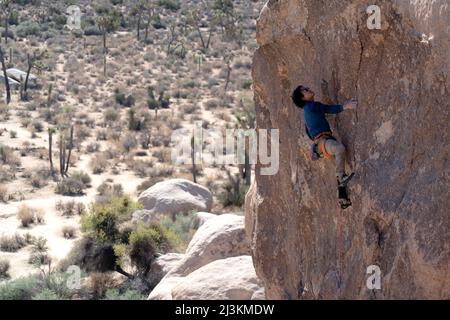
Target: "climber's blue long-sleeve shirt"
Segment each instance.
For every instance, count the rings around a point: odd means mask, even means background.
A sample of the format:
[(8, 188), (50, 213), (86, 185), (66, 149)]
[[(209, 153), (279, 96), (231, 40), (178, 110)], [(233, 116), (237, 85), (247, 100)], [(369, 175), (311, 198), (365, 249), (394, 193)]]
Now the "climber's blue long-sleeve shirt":
[(329, 124), (325, 116), (326, 113), (331, 114), (338, 114), (344, 110), (343, 105), (325, 105), (319, 102), (312, 101), (307, 103), (304, 107), (304, 115), (306, 131), (308, 135), (311, 140), (319, 134), (323, 132), (331, 131)]

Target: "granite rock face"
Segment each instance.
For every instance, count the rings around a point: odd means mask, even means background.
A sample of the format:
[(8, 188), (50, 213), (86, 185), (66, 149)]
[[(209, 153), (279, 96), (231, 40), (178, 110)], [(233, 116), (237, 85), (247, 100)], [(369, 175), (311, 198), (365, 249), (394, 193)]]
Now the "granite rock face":
[[(259, 174), (260, 165), (256, 166), (256, 180), (246, 197), (246, 232), (251, 239), (253, 260), (258, 277), (264, 282), (267, 299), (325, 299), (346, 298), (369, 299), (450, 298), (450, 196), (450, 154), (448, 125), (450, 121), (450, 54), (450, 4), (445, 0), (427, 1), (421, 0), (373, 1), (380, 6), (381, 29), (368, 29), (366, 8), (372, 4), (366, 1), (292, 0), (270, 1), (264, 7), (258, 20), (257, 37), (259, 48), (254, 56), (253, 77), (258, 129), (280, 129), (280, 169), (276, 175), (264, 176)], [(299, 84), (309, 85), (316, 93), (316, 99), (325, 103), (342, 103), (353, 96), (359, 100), (358, 110), (345, 112), (329, 118), (335, 134), (346, 146), (356, 174), (349, 187), (353, 204), (338, 221), (337, 196), (334, 161), (310, 161), (307, 155), (310, 142), (306, 136), (302, 111), (294, 106), (290, 97), (293, 90)], [(368, 290), (366, 269), (372, 265), (379, 266), (381, 273), (381, 290)], [(338, 240), (338, 222), (342, 225), (342, 247)]]

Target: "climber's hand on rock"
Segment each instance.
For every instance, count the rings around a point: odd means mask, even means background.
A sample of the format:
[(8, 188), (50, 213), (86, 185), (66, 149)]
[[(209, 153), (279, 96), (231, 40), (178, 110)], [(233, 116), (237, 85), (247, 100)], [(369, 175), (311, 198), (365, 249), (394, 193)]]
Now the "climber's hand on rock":
[(358, 103), (356, 99), (352, 99), (350, 100), (344, 104), (344, 110), (355, 110), (357, 107)]

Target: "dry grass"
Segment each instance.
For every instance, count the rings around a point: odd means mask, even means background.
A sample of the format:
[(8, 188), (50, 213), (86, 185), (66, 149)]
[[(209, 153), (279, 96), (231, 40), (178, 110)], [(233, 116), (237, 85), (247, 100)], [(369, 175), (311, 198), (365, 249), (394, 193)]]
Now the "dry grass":
[(32, 224), (35, 222), (35, 215), (33, 209), (32, 209), (25, 205), (22, 205), (19, 209), (17, 213), (17, 218), (20, 220), (22, 227), (27, 228)]

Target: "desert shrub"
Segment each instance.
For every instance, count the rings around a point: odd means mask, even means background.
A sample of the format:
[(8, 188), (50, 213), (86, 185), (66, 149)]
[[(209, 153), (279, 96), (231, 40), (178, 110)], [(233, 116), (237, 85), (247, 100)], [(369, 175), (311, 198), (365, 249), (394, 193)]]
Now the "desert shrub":
[(217, 108), (218, 107), (220, 103), (218, 99), (209, 99), (205, 104), (205, 108), (208, 110)]
[(102, 273), (96, 272), (90, 275), (89, 287), (89, 291), (91, 294), (93, 299), (97, 300), (99, 299), (103, 299), (105, 296), (106, 292), (116, 286), (116, 282), (113, 276), (109, 273)]
[(102, 33), (98, 27), (96, 26), (89, 26), (85, 28), (84, 33), (87, 36), (97, 36), (102, 35)]
[(160, 148), (162, 149), (158, 149), (153, 152), (153, 156), (158, 159), (159, 162), (164, 163), (171, 162), (171, 149), (169, 148)]
[(169, 10), (174, 11), (174, 12), (179, 10), (181, 5), (179, 0), (158, 0), (158, 6), (164, 7), (165, 9)]
[(64, 179), (57, 184), (55, 191), (58, 194), (60, 194), (68, 196), (72, 196), (83, 195), (84, 193), (84, 189), (86, 188), (85, 184), (81, 181), (77, 179), (70, 177), (65, 179)]
[(9, 278), (10, 261), (2, 259), (0, 261), (0, 280)]
[(136, 135), (130, 134), (125, 135), (121, 140), (121, 144), (123, 148), (126, 152), (131, 152), (129, 151), (137, 146), (137, 140), (135, 136)]
[(157, 249), (157, 245), (156, 241), (160, 241), (161, 236), (155, 229), (139, 226), (136, 230), (132, 231), (129, 237), (129, 256), (132, 264), (141, 272), (145, 274), (148, 273), (150, 266), (154, 259), (156, 255)]
[(57, 294), (53, 291), (49, 289), (45, 288), (40, 292), (32, 296), (31, 300), (58, 300), (60, 299)]
[(93, 143), (88, 144), (86, 148), (86, 150), (89, 154), (90, 153), (96, 152), (100, 150), (100, 144), (98, 143), (93, 142)]
[(119, 198), (113, 198), (109, 203), (97, 203), (91, 204), (88, 213), (83, 215), (81, 221), (81, 230), (96, 239), (102, 242), (111, 241), (109, 242), (114, 242), (119, 236), (118, 224), (122, 222), (130, 220), (133, 212), (141, 208), (141, 205), (133, 201), (127, 195)]
[(121, 184), (114, 184), (112, 185), (106, 182), (103, 182), (97, 189), (98, 193), (98, 197), (96, 199), (97, 202), (102, 203), (111, 201), (114, 198), (123, 196), (123, 188)]
[(65, 203), (64, 203), (60, 200), (55, 204), (55, 208), (61, 215), (66, 216), (70, 216), (74, 215), (74, 213), (75, 201), (69, 201)]
[(101, 129), (96, 132), (96, 139), (99, 140), (106, 141), (108, 136), (107, 131), (108, 130), (102, 129)]
[(109, 108), (105, 110), (103, 114), (104, 118), (104, 121), (109, 124), (116, 122), (119, 118), (120, 117), (119, 113), (116, 109), (112, 108)]
[(75, 295), (80, 293), (81, 290), (72, 289), (67, 286), (67, 282), (70, 275), (71, 274), (65, 273), (49, 272), (51, 273), (33, 275), (20, 278), (0, 284), (0, 300), (50, 300), (61, 299), (68, 300), (74, 298)]
[(42, 122), (36, 119), (32, 121), (32, 126), (34, 130), (38, 132), (42, 132), (43, 130), (43, 126)]
[(48, 180), (52, 175), (50, 170), (46, 168), (34, 168), (31, 172), (27, 173), (28, 174), (24, 173), (24, 177), (31, 180), (30, 181), (31, 185), (35, 188), (41, 188), (46, 185), (48, 184)]
[(17, 136), (17, 132), (13, 130), (9, 131), (9, 134), (11, 139), (15, 139)]
[(47, 239), (46, 239), (42, 237), (39, 237), (35, 238), (32, 244), (32, 251), (29, 258), (28, 263), (38, 266), (50, 264), (51, 260), (51, 259), (47, 253), (48, 248), (47, 243)]
[(0, 186), (0, 201), (3, 202), (7, 202), (9, 200), (8, 189), (4, 186)]
[(108, 161), (105, 155), (106, 154), (100, 153), (102, 154), (97, 154), (91, 159), (90, 163), (91, 169), (92, 167), (93, 174), (100, 174), (106, 171), (108, 167)]
[(35, 293), (39, 282), (38, 278), (34, 276), (27, 277), (19, 278), (18, 279), (4, 283), (5, 284), (0, 284), (0, 300), (30, 300)]
[(247, 79), (241, 82), (243, 83), (241, 85), (242, 89), (247, 90), (249, 90), (251, 88), (252, 84), (253, 83), (251, 79)]
[(132, 94), (131, 94), (127, 96), (118, 89), (117, 90), (116, 88), (114, 98), (115, 96), (115, 101), (119, 104), (126, 107), (130, 107), (134, 106), (135, 102), (135, 99)]
[(137, 290), (129, 289), (125, 291), (122, 292), (118, 289), (113, 288), (115, 289), (110, 289), (106, 291), (105, 297), (104, 300), (146, 300), (147, 296), (147, 295), (143, 294)]
[(160, 221), (160, 225), (163, 227), (166, 234), (173, 246), (177, 248), (180, 252), (184, 252), (193, 236), (195, 232), (197, 227), (196, 222), (196, 217), (194, 212), (187, 215), (181, 213), (176, 215), (174, 221), (171, 217), (164, 218)]
[(13, 166), (17, 167), (21, 165), (21, 161), (19, 157), (15, 154), (13, 149), (7, 146), (1, 145), (0, 143), (0, 163), (7, 165)]
[(43, 210), (41, 209), (37, 209), (39, 210), (35, 210), (35, 222), (39, 224), (44, 224), (45, 222), (45, 214)]
[(6, 236), (4, 235), (0, 237), (0, 250), (6, 252), (15, 252), (19, 250), (27, 245), (27, 243), (24, 238), (20, 235), (16, 234), (11, 236)]
[(75, 237), (76, 233), (76, 228), (72, 226), (64, 226), (62, 229), (62, 233), (63, 237), (67, 239), (71, 239)]
[(85, 192), (83, 190), (90, 187), (91, 177), (90, 179), (89, 175), (81, 171), (76, 171), (68, 178), (64, 179), (57, 184), (55, 191), (55, 193), (70, 196), (74, 196), (81, 195)]
[(82, 182), (86, 187), (90, 186), (91, 180), (90, 176), (88, 174), (81, 171), (76, 171), (70, 176), (73, 178)]
[(116, 259), (113, 248), (111, 243), (97, 241), (91, 237), (87, 236), (77, 241), (68, 255), (60, 264), (58, 268), (62, 271), (71, 265), (76, 265), (86, 272), (98, 272), (115, 271)]
[(231, 175), (228, 180), (224, 185), (224, 192), (219, 196), (220, 201), (224, 207), (231, 206), (236, 206), (241, 207), (244, 203), (246, 194), (248, 190), (249, 186), (243, 185), (241, 182), (239, 177), (231, 178)]
[(16, 29), (17, 36), (24, 38), (30, 35), (39, 36), (41, 29), (38, 23), (30, 20), (26, 20), (19, 24)]
[(22, 226), (23, 227), (27, 228), (28, 227), (35, 222), (35, 215), (33, 209), (32, 209), (25, 205), (22, 205), (19, 209), (17, 213), (17, 217), (20, 221)]

